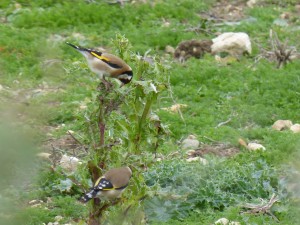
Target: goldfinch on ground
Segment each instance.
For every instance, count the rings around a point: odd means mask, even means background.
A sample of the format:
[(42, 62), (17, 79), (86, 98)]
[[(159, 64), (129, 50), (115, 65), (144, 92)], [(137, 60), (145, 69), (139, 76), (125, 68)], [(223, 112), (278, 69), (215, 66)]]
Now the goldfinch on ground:
[(133, 76), (133, 73), (131, 67), (127, 64), (120, 58), (114, 55), (107, 53), (74, 45), (68, 42), (65, 43), (67, 44), (74, 48), (82, 54), (86, 59), (89, 67), (94, 73), (98, 74), (101, 79), (104, 79), (105, 76), (115, 78), (121, 81), (122, 85), (126, 84), (130, 82)]
[(101, 177), (95, 182), (94, 186), (91, 190), (91, 191), (87, 193), (83, 196), (81, 197), (81, 201), (85, 203), (92, 199), (93, 198), (98, 198), (105, 200), (113, 200), (121, 196), (122, 193), (128, 185), (129, 181), (131, 177), (132, 173), (131, 169), (128, 167), (123, 167), (119, 168), (115, 168), (108, 171)]

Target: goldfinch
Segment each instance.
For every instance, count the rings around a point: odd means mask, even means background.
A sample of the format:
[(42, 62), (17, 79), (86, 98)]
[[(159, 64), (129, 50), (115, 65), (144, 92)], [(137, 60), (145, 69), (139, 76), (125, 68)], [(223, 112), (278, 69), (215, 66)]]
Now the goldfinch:
[(104, 200), (113, 200), (121, 196), (122, 193), (128, 185), (129, 181), (131, 177), (132, 173), (131, 169), (128, 167), (122, 167), (120, 168), (115, 168), (108, 171), (101, 177), (95, 182), (94, 186), (91, 190), (91, 191), (87, 193), (83, 196), (81, 197), (81, 201), (85, 203), (92, 199), (92, 198), (96, 198), (98, 197)]
[(74, 48), (78, 51), (86, 58), (88, 65), (92, 72), (96, 73), (102, 80), (106, 76), (118, 79), (122, 82), (122, 85), (126, 84), (130, 82), (133, 76), (133, 73), (131, 67), (127, 64), (120, 58), (114, 55), (107, 53), (101, 52), (96, 50), (85, 48), (78, 46), (72, 44), (68, 42), (65, 43), (67, 44)]

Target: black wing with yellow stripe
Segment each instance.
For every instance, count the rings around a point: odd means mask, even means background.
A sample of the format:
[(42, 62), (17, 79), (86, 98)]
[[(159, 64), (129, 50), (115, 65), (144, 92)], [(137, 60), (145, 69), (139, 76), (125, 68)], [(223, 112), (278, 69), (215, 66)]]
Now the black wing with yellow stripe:
[(122, 68), (122, 66), (118, 65), (119, 64), (112, 63), (110, 59), (102, 55), (102, 52), (97, 51), (88, 49), (85, 51), (87, 51), (95, 57), (101, 60), (106, 63), (113, 68), (118, 69)]
[(113, 190), (114, 188), (113, 184), (105, 178), (104, 177), (100, 177), (102, 178), (99, 178), (96, 182), (94, 186), (94, 190), (99, 191)]
[(103, 54), (102, 52), (91, 49), (85, 48), (78, 46), (75, 45), (68, 42), (65, 43), (67, 44), (79, 51), (84, 51), (88, 52), (93, 56), (101, 60), (106, 63), (111, 67), (117, 69), (118, 69), (122, 68), (122, 66), (114, 63), (108, 58), (103, 56), (102, 54)]

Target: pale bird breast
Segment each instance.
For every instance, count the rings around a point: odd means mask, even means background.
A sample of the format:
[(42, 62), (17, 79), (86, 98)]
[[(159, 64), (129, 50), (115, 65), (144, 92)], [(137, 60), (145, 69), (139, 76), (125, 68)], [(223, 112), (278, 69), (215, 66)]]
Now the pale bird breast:
[(124, 189), (122, 190), (115, 190), (103, 191), (99, 191), (97, 195), (97, 197), (98, 197), (102, 199), (108, 200), (112, 200), (121, 196), (121, 195), (124, 190)]
[(100, 76), (107, 75), (111, 74), (113, 71), (114, 70), (110, 67), (104, 62), (99, 59), (95, 58), (93, 58), (89, 60), (88, 63), (89, 66), (92, 71)]

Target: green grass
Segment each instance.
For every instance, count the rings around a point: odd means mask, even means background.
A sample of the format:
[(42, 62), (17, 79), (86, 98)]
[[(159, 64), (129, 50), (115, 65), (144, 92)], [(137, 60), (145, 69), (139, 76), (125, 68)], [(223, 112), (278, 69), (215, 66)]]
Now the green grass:
[[(0, 2), (0, 25), (0, 84), (4, 89), (0, 91), (0, 108), (3, 121), (19, 126), (29, 136), (40, 146), (49, 136), (47, 126), (53, 127), (51, 134), (55, 139), (65, 135), (67, 130), (74, 130), (83, 143), (87, 143), (84, 115), (87, 111), (80, 109), (80, 105), (85, 104), (93, 108), (98, 80), (96, 76), (90, 72), (82, 56), (68, 47), (64, 42), (68, 41), (89, 47), (104, 46), (112, 52), (117, 52), (112, 40), (117, 33), (125, 34), (132, 46), (131, 52), (142, 55), (150, 49), (150, 55), (162, 57), (170, 75), (170, 80), (175, 102), (188, 105), (182, 111), (184, 121), (177, 113), (171, 113), (161, 109), (175, 104), (167, 93), (155, 106), (155, 112), (170, 130), (170, 136), (158, 149), (159, 153), (167, 154), (178, 149), (176, 142), (190, 134), (195, 134), (203, 143), (210, 143), (209, 139), (238, 146), (237, 140), (241, 137), (248, 141), (257, 140), (266, 147), (267, 151), (253, 154), (243, 149), (241, 154), (231, 159), (223, 160), (208, 158), (214, 163), (207, 168), (200, 165), (188, 164), (182, 160), (166, 161), (154, 163), (145, 176), (148, 180), (149, 190), (170, 191), (184, 195), (185, 189), (193, 189), (193, 195), (189, 196), (190, 204), (186, 206), (182, 200), (173, 201), (150, 195), (144, 207), (149, 224), (210, 224), (222, 217), (245, 224), (297, 224), (299, 216), (298, 199), (294, 199), (288, 191), (287, 185), (282, 187), (280, 183), (282, 177), (289, 177), (290, 163), (299, 160), (299, 135), (288, 131), (277, 132), (270, 128), (277, 119), (288, 119), (300, 124), (299, 108), (300, 104), (299, 74), (300, 66), (298, 59), (281, 69), (276, 69), (276, 65), (265, 60), (254, 63), (254, 58), (259, 52), (258, 43), (265, 47), (270, 47), (269, 38), (269, 29), (276, 31), (281, 40), (289, 39), (289, 45), (299, 47), (298, 41), (300, 34), (299, 29), (295, 29), (300, 23), (296, 16), (292, 16), (288, 27), (278, 27), (272, 22), (286, 11), (294, 12), (295, 1), (284, 2), (280, 0), (280, 5), (274, 5), (274, 1), (264, 1), (264, 5), (245, 10), (245, 17), (255, 17), (256, 22), (242, 22), (238, 25), (216, 27), (213, 22), (206, 22), (207, 29), (213, 32), (224, 31), (247, 32), (252, 40), (253, 54), (229, 65), (224, 66), (217, 63), (213, 56), (207, 55), (202, 59), (190, 59), (184, 64), (173, 63), (163, 51), (166, 45), (176, 46), (181, 40), (194, 39), (207, 39), (216, 37), (212, 34), (187, 32), (186, 28), (195, 27), (205, 22), (199, 15), (213, 6), (214, 1), (170, 0), (152, 3), (127, 3), (122, 7), (117, 4), (108, 4), (103, 1), (65, 1), (57, 0), (39, 1), (20, 0), (21, 8), (17, 11), (15, 3), (5, 0)], [(26, 219), (30, 225), (53, 222), (56, 215), (64, 216), (63, 222), (85, 221), (89, 209), (76, 201), (81, 191), (74, 186), (70, 193), (62, 191), (56, 186), (65, 176), (51, 173), (48, 165), (43, 169), (33, 160), (35, 151), (28, 148), (22, 148), (24, 134), (17, 136), (8, 132), (9, 137), (18, 137), (20, 144), (17, 148), (22, 154), (9, 151), (11, 141), (1, 145), (2, 159), (19, 159), (11, 162), (20, 165), (19, 172), (29, 168), (39, 174), (37, 179), (22, 179), (21, 186), (26, 186), (26, 191), (21, 194), (17, 187), (8, 192), (6, 183), (2, 185), (5, 190), (0, 193), (0, 203), (7, 203), (7, 213), (15, 216), (11, 224), (17, 224)], [(277, 223), (268, 215), (255, 216), (247, 214), (239, 214), (242, 203), (260, 198), (268, 199), (273, 192), (281, 195), (281, 201), (272, 208), (281, 222)], [(2, 181), (15, 184), (14, 176), (23, 177), (23, 173), (7, 173), (11, 164), (7, 162), (0, 165)], [(46, 201), (47, 197), (52, 199), (51, 203), (44, 205), (52, 210), (41, 208), (30, 208), (27, 203), (34, 198)], [(16, 206), (8, 199), (20, 199), (20, 213), (11, 213), (11, 209)], [(161, 214), (162, 218), (153, 213), (153, 207), (158, 205), (161, 213), (170, 208), (169, 213)], [(264, 171), (257, 181), (252, 176), (258, 171)], [(230, 118), (230, 122), (218, 128), (216, 126)], [(269, 189), (263, 188), (265, 180), (270, 181)], [(0, 139), (8, 140), (5, 132), (1, 132)], [(202, 181), (203, 186), (196, 186), (195, 181)], [(233, 188), (238, 183), (244, 189)], [(0, 224), (10, 224), (7, 218)], [(79, 173), (77, 179), (87, 176)], [(189, 184), (187, 188), (182, 184), (183, 181)], [(110, 213), (118, 213), (116, 209)]]

